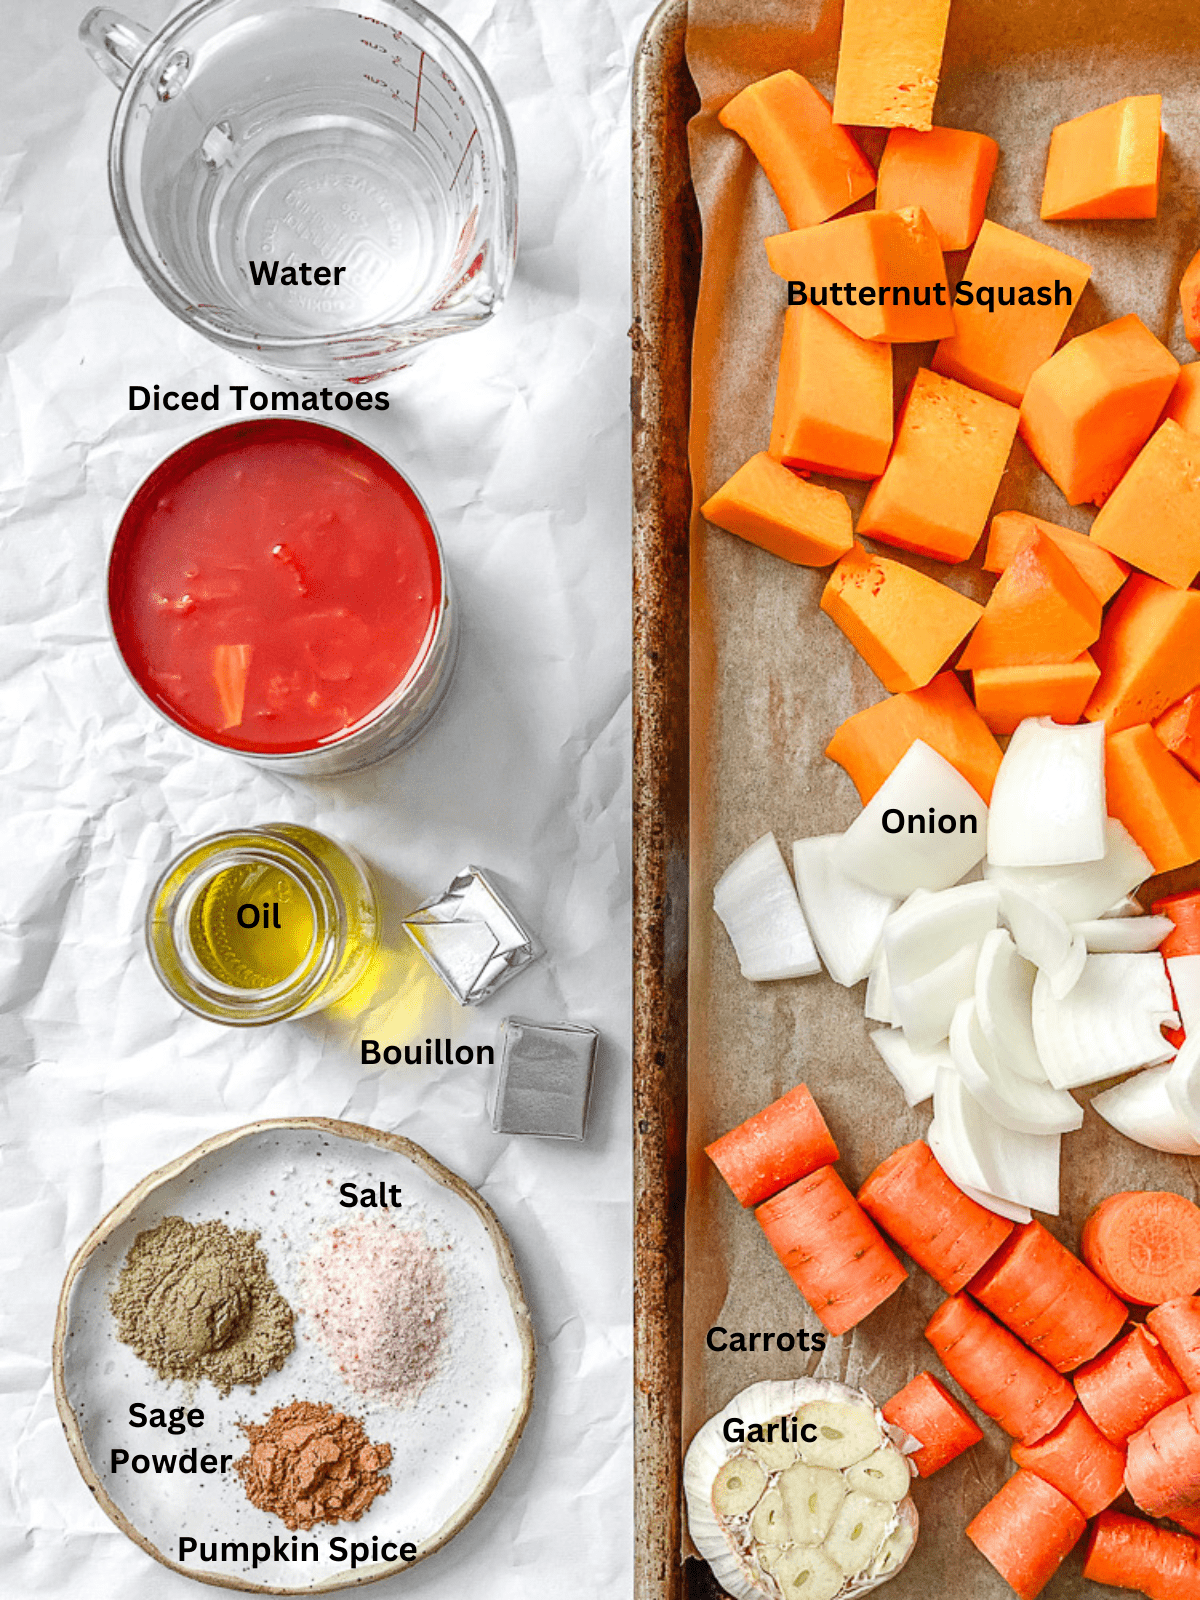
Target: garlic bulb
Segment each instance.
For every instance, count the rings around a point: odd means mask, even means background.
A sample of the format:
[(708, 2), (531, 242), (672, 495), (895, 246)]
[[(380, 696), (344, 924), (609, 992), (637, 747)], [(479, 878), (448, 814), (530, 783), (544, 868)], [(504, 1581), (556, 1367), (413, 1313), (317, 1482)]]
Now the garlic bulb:
[(685, 1458), (684, 1481), (690, 1534), (721, 1585), (736, 1600), (835, 1600), (867, 1592), (899, 1571), (915, 1546), (919, 1520), (908, 1491), (913, 1472), (905, 1451), (916, 1446), (901, 1430), (891, 1427), (865, 1392), (828, 1380), (757, 1383), (744, 1390), (696, 1433)]

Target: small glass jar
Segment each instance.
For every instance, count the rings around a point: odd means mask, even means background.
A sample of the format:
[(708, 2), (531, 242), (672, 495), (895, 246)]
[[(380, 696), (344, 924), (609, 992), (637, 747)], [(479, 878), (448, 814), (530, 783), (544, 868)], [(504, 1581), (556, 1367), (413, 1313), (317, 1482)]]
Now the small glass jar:
[(151, 895), (146, 921), (147, 945), (154, 970), (168, 991), (184, 1006), (205, 1019), (235, 1026), (254, 1026), (312, 1013), (340, 1000), (365, 973), (379, 945), (379, 907), (368, 869), (354, 852), (308, 827), (283, 823), (213, 834), (189, 846), (165, 871)]

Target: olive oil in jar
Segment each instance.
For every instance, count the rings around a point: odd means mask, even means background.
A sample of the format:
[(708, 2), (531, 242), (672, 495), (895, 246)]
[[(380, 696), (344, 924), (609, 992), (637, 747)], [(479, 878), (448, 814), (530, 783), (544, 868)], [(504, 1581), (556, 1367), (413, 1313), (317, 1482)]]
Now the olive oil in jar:
[(367, 868), (351, 851), (311, 829), (288, 823), (209, 836), (189, 848), (167, 869), (152, 895), (147, 918), (147, 942), (156, 973), (171, 993), (187, 1007), (208, 1019), (238, 1025), (254, 1025), (313, 1012), (338, 1000), (362, 976), (378, 947), (378, 906)]

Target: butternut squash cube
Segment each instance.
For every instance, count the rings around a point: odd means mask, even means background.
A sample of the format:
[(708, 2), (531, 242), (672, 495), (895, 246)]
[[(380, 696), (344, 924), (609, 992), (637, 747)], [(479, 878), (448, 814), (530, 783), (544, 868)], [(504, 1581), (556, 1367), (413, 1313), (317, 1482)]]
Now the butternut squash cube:
[(1123, 823), (1159, 873), (1174, 870), (1200, 859), (1200, 783), (1169, 753), (1147, 722), (1111, 734), (1107, 740), (1105, 765), (1106, 801), (1109, 814)]
[(977, 603), (929, 577), (896, 561), (870, 554), (857, 542), (836, 566), (822, 594), (821, 607), (841, 629), (888, 690), (897, 693), (921, 688), (931, 680), (977, 621), (983, 609)]
[(802, 74), (786, 69), (749, 85), (734, 97), (719, 111), (719, 122), (739, 135), (750, 147), (765, 172), (785, 214), (789, 229), (819, 224), (873, 191), (876, 181), (874, 171), (854, 139), (833, 121), (829, 103)]
[(764, 451), (753, 456), (701, 506), (701, 513), (709, 522), (797, 565), (820, 566), (829, 564), (853, 546), (852, 517), (846, 497), (838, 491), (810, 483), (784, 467)]
[(1168, 750), (1196, 777), (1200, 777), (1200, 690), (1194, 690), (1166, 710), (1153, 724), (1156, 735)]
[(977, 668), (972, 675), (975, 704), (985, 724), (995, 734), (1010, 734), (1028, 717), (1048, 717), (1061, 724), (1069, 725), (1078, 722), (1099, 676), (1099, 669), (1089, 653), (1085, 652), (1074, 661)]
[(1200, 252), (1196, 253), (1185, 270), (1180, 284), (1180, 297), (1185, 336), (1194, 349), (1200, 351)]
[(867, 804), (915, 740), (922, 740), (958, 770), (988, 804), (1002, 755), (999, 745), (953, 671), (941, 673), (924, 687), (896, 695), (852, 715), (838, 727), (823, 753), (844, 768), (854, 783), (863, 806)]
[(786, 309), (769, 453), (789, 466), (857, 479), (876, 478), (886, 465), (893, 437), (892, 350), (889, 344), (863, 340), (819, 307), (808, 305)]
[(1162, 95), (1130, 96), (1055, 126), (1051, 134), (1041, 207), (1042, 220), (1123, 219), (1150, 218), (1156, 216), (1163, 136), (1161, 129)]
[(985, 134), (967, 130), (933, 127), (927, 132), (895, 127), (890, 133), (879, 165), (876, 204), (881, 211), (917, 206), (925, 212), (944, 252), (971, 247), (980, 230), (999, 153), (998, 143)]
[[(932, 368), (1015, 406), (1020, 404), (1034, 371), (1053, 354), (1090, 276), (1090, 266), (1070, 255), (988, 220), (983, 223), (955, 296), (955, 333), (939, 343), (932, 362)], [(1012, 293), (1014, 303), (1005, 305), (998, 300), (1001, 290)], [(981, 302), (978, 294), (990, 290)]]
[(1073, 661), (1100, 636), (1102, 605), (1063, 551), (1039, 531), (1014, 556), (998, 580), (959, 663), (961, 669)]
[(1056, 544), (1077, 569), (1102, 605), (1108, 602), (1124, 582), (1129, 570), (1127, 565), (1093, 543), (1088, 534), (1054, 524), (1023, 512), (1007, 511), (998, 513), (992, 519), (983, 570), (998, 573), (1003, 572), (1019, 549), (1030, 542), (1034, 534), (1040, 532)]
[(909, 208), (898, 211), (866, 211), (765, 239), (770, 268), (791, 284), (799, 284), (805, 298), (793, 303), (818, 305), (864, 339), (913, 343), (952, 335), (955, 325), (943, 256), (933, 229), (921, 210)]
[(1186, 432), (1177, 422), (1168, 419), (1152, 435), (1092, 522), (1091, 536), (1095, 543), (1145, 572), (1179, 588), (1188, 588), (1200, 571), (1200, 436)]
[(884, 473), (870, 488), (859, 518), (857, 532), (949, 563), (967, 560), (981, 536), (1006, 465), (1016, 430), (1018, 414), (1012, 407), (927, 370), (919, 369), (911, 384), (901, 412), (892, 453)]
[(1169, 419), (1176, 422), (1189, 433), (1200, 435), (1200, 361), (1195, 361), (1181, 367), (1177, 380), (1162, 414), (1163, 420)]
[(1135, 315), (1129, 315), (1074, 338), (1039, 367), (1030, 380), (1020, 407), (1020, 434), (1034, 456), (1072, 505), (1090, 501), (1100, 504), (1108, 497), (1152, 432), (1178, 377), (1179, 363)]
[(1104, 720), (1113, 731), (1153, 720), (1200, 683), (1200, 592), (1178, 589), (1143, 574), (1133, 572), (1105, 617), (1094, 653), (1101, 670), (1101, 677), (1084, 713), (1088, 721)]
[(844, 0), (833, 117), (837, 123), (865, 126), (900, 127), (929, 131), (940, 74), (950, 0)]

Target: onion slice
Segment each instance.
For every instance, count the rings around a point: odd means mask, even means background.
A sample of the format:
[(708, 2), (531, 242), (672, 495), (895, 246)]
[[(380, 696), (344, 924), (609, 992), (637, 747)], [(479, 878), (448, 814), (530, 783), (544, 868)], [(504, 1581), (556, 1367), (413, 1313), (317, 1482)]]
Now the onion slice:
[(1007, 930), (997, 929), (984, 939), (977, 964), (974, 997), (979, 1024), (991, 1049), (1012, 1071), (1034, 1083), (1049, 1082), (1038, 1054), (1032, 1026), (1032, 995), (1037, 969), (1020, 954)]
[(1063, 726), (1048, 718), (1027, 718), (1014, 731), (996, 775), (989, 812), (988, 860), (995, 865), (1020, 868), (1100, 861), (1105, 855), (1104, 725), (1100, 722)]
[(713, 896), (714, 909), (731, 937), (743, 976), (755, 982), (810, 975), (820, 970), (820, 964), (801, 906), (774, 834), (766, 833), (737, 857), (717, 880)]
[(889, 980), (893, 986), (913, 982), (956, 955), (964, 946), (977, 946), (997, 925), (1000, 896), (995, 886), (986, 882), (973, 882), (935, 893), (921, 892), (912, 895), (888, 918), (883, 931), (883, 948), (887, 959)]
[(953, 1063), (967, 1089), (989, 1115), (1006, 1128), (1023, 1133), (1046, 1134), (1074, 1131), (1083, 1124), (1083, 1110), (1068, 1093), (1053, 1088), (1047, 1083), (1038, 1084), (1012, 1071), (991, 1049), (977, 1019), (974, 1000), (963, 1000), (956, 1009), (950, 1032), (950, 1050)]
[(892, 1005), (890, 979), (885, 952), (880, 948), (877, 952), (868, 975), (864, 1006), (865, 1016), (870, 1020), (892, 1025), (895, 1019)]
[(947, 1154), (935, 1120), (927, 1131), (926, 1140), (936, 1159), (962, 1192), (986, 1208), (1019, 1224), (1026, 1224), (1033, 1218), (1029, 1208), (1000, 1198), (964, 1182), (951, 1173), (950, 1159)]
[(1029, 1209), (1057, 1215), (1059, 1208), (1059, 1170), (1061, 1134), (1024, 1134), (1004, 1127), (991, 1117), (971, 1094), (956, 1071), (944, 1069), (938, 1073), (934, 1094), (934, 1117), (944, 1155), (946, 1171), (952, 1179)]
[(931, 971), (907, 984), (892, 984), (892, 1006), (897, 1021), (914, 1049), (926, 1052), (948, 1037), (956, 1004), (972, 995), (980, 945), (976, 943), (964, 947)]
[(846, 875), (836, 863), (836, 852), (841, 836), (835, 834), (802, 839), (793, 843), (793, 865), (799, 897), (816, 946), (829, 974), (840, 984), (849, 988), (866, 977), (874, 960), (885, 922), (896, 906), (895, 898), (879, 894)]
[(881, 894), (902, 897), (919, 888), (942, 890), (956, 883), (986, 853), (988, 808), (976, 792), (953, 766), (921, 740), (915, 741), (842, 837), (835, 858), (844, 872)]
[(1144, 916), (1095, 919), (1074, 924), (1073, 931), (1076, 937), (1083, 937), (1088, 953), (1144, 953), (1156, 950), (1175, 927), (1168, 917)]
[(1168, 1153), (1200, 1157), (1200, 1142), (1189, 1131), (1173, 1105), (1168, 1092), (1167, 1083), (1172, 1067), (1160, 1065), (1139, 1073), (1120, 1084), (1093, 1097), (1091, 1107), (1105, 1120), (1126, 1137), (1146, 1147)]
[(1105, 825), (1105, 852), (1102, 860), (1068, 866), (1033, 868), (1008, 867), (989, 864), (984, 867), (985, 877), (1000, 884), (1007, 883), (1037, 896), (1052, 906), (1068, 924), (1097, 918), (1154, 873), (1154, 867), (1122, 824), (1109, 817)]
[(1166, 963), (1181, 1023), (1187, 1033), (1200, 1032), (1200, 954), (1168, 957)]
[(944, 1045), (936, 1045), (930, 1050), (915, 1050), (901, 1028), (873, 1029), (869, 1036), (880, 1057), (899, 1085), (909, 1106), (915, 1106), (932, 1096), (938, 1068), (953, 1066), (949, 1049)]
[(1192, 1139), (1200, 1137), (1200, 1032), (1187, 1037), (1174, 1060), (1167, 1069), (1166, 1090), (1171, 1104)]
[(1088, 956), (1081, 977), (1068, 996), (1055, 997), (1044, 973), (1039, 973), (1033, 992), (1033, 1023), (1038, 1052), (1051, 1083), (1060, 1090), (1081, 1086), (1169, 1059), (1174, 1049), (1159, 1030), (1177, 1022), (1163, 960), (1155, 954), (1103, 954)]
[(1010, 884), (1000, 884), (1001, 908), (1019, 952), (1047, 976), (1053, 993), (1060, 998), (1070, 992), (1082, 972), (1087, 955), (1086, 943), (1081, 937), (1077, 937), (1054, 907), (1037, 896)]

